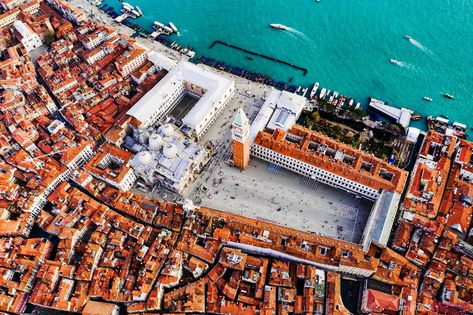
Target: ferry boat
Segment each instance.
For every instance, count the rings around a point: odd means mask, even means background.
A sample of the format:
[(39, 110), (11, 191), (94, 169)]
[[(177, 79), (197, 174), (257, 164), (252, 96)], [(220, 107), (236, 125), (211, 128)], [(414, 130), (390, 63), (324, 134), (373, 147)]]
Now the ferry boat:
[(316, 82), (313, 87), (310, 93), (310, 98), (313, 99), (316, 94), (319, 87), (319, 82)]
[(452, 99), (451, 100), (455, 99), (455, 96), (452, 95), (448, 93), (444, 93), (443, 96), (448, 99)]
[(169, 22), (169, 25), (172, 30), (177, 33), (178, 33), (178, 30), (176, 26), (171, 22)]
[(275, 23), (277, 24), (270, 24), (270, 28), (271, 27), (275, 29), (282, 30), (287, 30), (290, 28), (284, 25), (280, 24)]
[(423, 98), (425, 101), (432, 102), (432, 98), (425, 96)]

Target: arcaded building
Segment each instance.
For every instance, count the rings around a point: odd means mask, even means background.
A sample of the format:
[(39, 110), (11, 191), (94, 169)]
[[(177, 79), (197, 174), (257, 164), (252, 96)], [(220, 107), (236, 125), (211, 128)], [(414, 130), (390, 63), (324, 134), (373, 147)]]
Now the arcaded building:
[[(126, 113), (133, 118), (136, 125), (141, 128), (147, 128), (154, 125), (161, 120), (171, 114), (176, 107), (184, 107), (175, 118), (182, 121), (184, 125), (191, 129), (196, 138), (200, 139), (221, 113), (222, 109), (226, 106), (233, 95), (235, 91), (235, 86), (233, 81), (209, 71), (203, 69), (189, 62), (180, 62), (140, 100)], [(184, 105), (180, 102), (187, 97), (194, 100), (194, 106)]]
[(306, 98), (287, 92), (273, 91), (269, 96), (253, 122), (250, 131), (251, 155), (309, 178), (375, 202), (367, 222), (361, 241), (366, 249), (372, 239), (386, 246), (395, 219), (398, 207), (408, 176), (407, 172), (371, 155), (296, 124), (306, 102)]

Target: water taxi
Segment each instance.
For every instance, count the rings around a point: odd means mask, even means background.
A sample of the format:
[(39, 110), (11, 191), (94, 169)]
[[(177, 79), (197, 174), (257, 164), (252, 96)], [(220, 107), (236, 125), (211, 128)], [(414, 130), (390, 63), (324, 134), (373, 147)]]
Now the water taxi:
[(282, 30), (287, 30), (290, 28), (286, 26), (281, 24), (270, 24), (270, 28), (271, 27), (275, 29)]
[(452, 95), (448, 93), (444, 93), (443, 96), (448, 99), (452, 99), (451, 100), (455, 99), (455, 96)]

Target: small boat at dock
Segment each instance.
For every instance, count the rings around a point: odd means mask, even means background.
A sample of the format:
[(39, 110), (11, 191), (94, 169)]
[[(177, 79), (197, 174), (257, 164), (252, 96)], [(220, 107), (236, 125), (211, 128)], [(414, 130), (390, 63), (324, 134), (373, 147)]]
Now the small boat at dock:
[(310, 93), (310, 98), (313, 99), (316, 94), (320, 84), (318, 83), (320, 82), (316, 82), (313, 87)]
[(128, 10), (126, 11), (131, 11), (135, 8), (133, 6), (126, 2), (123, 2), (122, 5), (123, 5), (123, 9)]
[(321, 99), (325, 97), (326, 96), (326, 92), (327, 92), (326, 88), (323, 88), (320, 93), (319, 98)]
[(422, 116), (421, 115), (417, 113), (413, 113), (411, 117), (411, 120), (414, 121), (418, 121), (422, 119)]
[(178, 33), (178, 30), (176, 26), (171, 22), (169, 22), (169, 25), (172, 30), (177, 33)]

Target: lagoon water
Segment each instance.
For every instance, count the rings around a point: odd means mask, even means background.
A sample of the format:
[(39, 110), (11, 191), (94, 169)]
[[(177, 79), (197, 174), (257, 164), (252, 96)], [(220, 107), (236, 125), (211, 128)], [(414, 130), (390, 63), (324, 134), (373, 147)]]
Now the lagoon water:
[[(424, 116), (444, 114), (451, 120), (473, 125), (473, 112), (471, 104), (473, 94), (473, 0), (422, 0), (412, 1), (390, 0), (322, 0), (318, 3), (314, 0), (129, 0), (130, 4), (140, 6), (145, 15), (134, 22), (150, 30), (154, 20), (165, 23), (172, 22), (179, 28), (180, 36), (172, 35), (171, 39), (195, 48), (197, 55), (204, 55), (252, 70), (267, 74), (278, 80), (288, 81), (291, 77), (296, 85), (309, 86), (318, 80), (325, 87), (365, 103), (368, 96), (379, 98), (394, 106), (410, 108)], [(307, 76), (289, 67), (256, 57), (251, 60), (244, 53), (222, 46), (209, 47), (214, 40), (221, 40), (257, 52), (278, 58), (308, 69)], [(290, 31), (273, 30), (269, 27), (269, 23), (279, 23), (292, 27)], [(119, 11), (121, 4), (118, 0), (106, 0), (105, 3)], [(441, 96), (445, 92), (455, 95), (456, 99), (452, 101)], [(432, 103), (423, 101), (423, 96), (434, 98)], [(399, 60), (400, 64), (390, 64), (389, 59)], [(402, 37), (407, 34), (413, 38), (410, 42)]]

